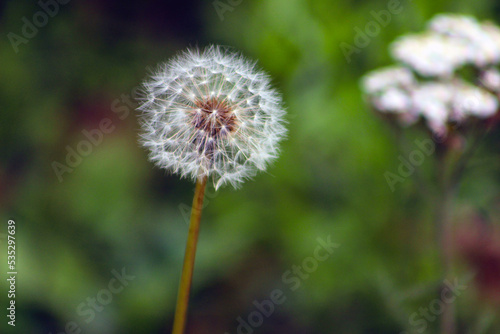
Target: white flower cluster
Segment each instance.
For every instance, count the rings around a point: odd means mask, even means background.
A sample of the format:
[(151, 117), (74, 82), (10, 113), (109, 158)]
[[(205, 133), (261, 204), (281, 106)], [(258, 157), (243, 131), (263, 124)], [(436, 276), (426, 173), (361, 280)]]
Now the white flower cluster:
[[(393, 58), (401, 64), (369, 72), (363, 79), (362, 86), (370, 102), (377, 111), (394, 115), (404, 124), (411, 124), (421, 117), (425, 119), (430, 129), (436, 134), (446, 135), (449, 124), (455, 122), (461, 123), (469, 117), (488, 118), (498, 112), (500, 91), (500, 73), (496, 67), (500, 62), (500, 28), (490, 23), (481, 23), (471, 17), (452, 14), (442, 14), (433, 18), (429, 23), (429, 29), (423, 33), (403, 36), (397, 39), (390, 47)], [(466, 65), (474, 67), (474, 73), (479, 73), (473, 84), (461, 77), (458, 70)]]
[(150, 159), (163, 168), (195, 180), (205, 177), (211, 178), (216, 189), (222, 185), (229, 183), (236, 187), (242, 181), (255, 175), (257, 170), (264, 170), (269, 162), (277, 157), (279, 143), (287, 132), (283, 125), (285, 113), (280, 95), (270, 87), (270, 80), (266, 74), (255, 69), (255, 64), (244, 59), (241, 55), (220, 47), (210, 46), (202, 52), (195, 50), (188, 50), (164, 64), (144, 84), (144, 94), (140, 108), (143, 132), (141, 143), (150, 150)]
[(427, 32), (404, 36), (397, 39), (390, 48), (395, 59), (415, 69), (422, 76), (441, 76), (445, 77), (453, 75), (455, 69), (468, 64), (481, 68), (496, 64), (500, 61), (500, 28), (490, 23), (480, 23), (472, 17), (453, 14), (443, 14), (435, 16), (429, 23)]

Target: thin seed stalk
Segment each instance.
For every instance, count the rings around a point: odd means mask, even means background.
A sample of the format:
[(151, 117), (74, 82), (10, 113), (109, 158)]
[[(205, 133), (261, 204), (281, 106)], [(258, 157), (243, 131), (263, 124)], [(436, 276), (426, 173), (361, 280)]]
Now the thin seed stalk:
[(185, 330), (191, 285), (193, 275), (195, 258), (199, 232), (201, 215), (207, 179), (205, 176), (203, 179), (197, 181), (192, 207), (189, 229), (185, 253), (183, 266), (177, 301), (172, 334), (183, 334)]

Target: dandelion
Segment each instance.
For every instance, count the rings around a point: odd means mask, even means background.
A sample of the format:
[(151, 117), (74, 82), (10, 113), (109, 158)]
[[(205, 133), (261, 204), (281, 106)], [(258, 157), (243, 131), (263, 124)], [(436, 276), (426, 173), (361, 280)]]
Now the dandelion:
[(162, 168), (195, 180), (207, 177), (212, 180), (216, 189), (225, 184), (230, 184), (236, 187), (244, 180), (255, 175), (257, 170), (265, 170), (267, 164), (277, 157), (279, 143), (286, 131), (283, 125), (284, 110), (280, 96), (270, 85), (269, 77), (264, 73), (255, 69), (255, 63), (246, 60), (239, 54), (230, 52), (220, 47), (210, 46), (202, 52), (195, 50), (188, 50), (160, 67), (152, 77), (144, 84), (145, 94), (141, 105), (143, 129), (142, 139), (144, 146), (150, 150), (150, 159)]
[(263, 171), (269, 163), (277, 157), (279, 150), (279, 142), (285, 137), (284, 117), (285, 113), (280, 95), (271, 87), (269, 77), (263, 72), (256, 69), (256, 64), (245, 59), (240, 54), (218, 46), (210, 46), (203, 50), (187, 50), (161, 66), (144, 84), (144, 93), (140, 105), (142, 129), (141, 142), (150, 151), (149, 158), (160, 167), (196, 181), (189, 231), (174, 321), (173, 334), (183, 334), (185, 327), (204, 193), (207, 180), (211, 180), (216, 190), (227, 183), (237, 187), (246, 179), (253, 177), (259, 170)]

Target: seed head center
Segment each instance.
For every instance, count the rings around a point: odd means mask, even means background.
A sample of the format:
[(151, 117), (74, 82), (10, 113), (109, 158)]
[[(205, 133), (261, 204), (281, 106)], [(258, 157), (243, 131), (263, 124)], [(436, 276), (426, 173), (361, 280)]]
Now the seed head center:
[(225, 100), (218, 98), (206, 98), (208, 99), (198, 100), (195, 103), (199, 112), (193, 113), (192, 123), (197, 129), (206, 134), (206, 136), (216, 139), (225, 137), (236, 129), (236, 117), (233, 112), (231, 107)]

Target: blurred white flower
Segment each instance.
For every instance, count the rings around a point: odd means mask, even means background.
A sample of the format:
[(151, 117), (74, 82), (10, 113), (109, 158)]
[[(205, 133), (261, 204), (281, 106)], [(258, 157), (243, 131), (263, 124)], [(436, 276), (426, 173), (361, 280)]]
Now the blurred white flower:
[(500, 60), (500, 29), (492, 23), (480, 23), (473, 17), (455, 14), (441, 14), (434, 17), (428, 24), (429, 30), (422, 33), (402, 36), (395, 41), (391, 47), (392, 54), (395, 59), (412, 67), (415, 71), (424, 76), (431, 76), (450, 77), (455, 70), (466, 64), (471, 64), (480, 68), (493, 64), (497, 64)]
[(473, 17), (464, 15), (456, 14), (438, 14), (429, 21), (428, 26), (430, 29), (439, 33), (462, 38), (471, 39), (475, 38), (475, 34), (481, 33), (481, 29), (479, 24), (477, 20)]
[(496, 93), (500, 93), (500, 73), (497, 69), (493, 68), (491, 68), (482, 72), (481, 75), (480, 80), (483, 85), (488, 89)]
[(440, 135), (446, 134), (446, 124), (448, 120), (449, 112), (449, 106), (452, 99), (453, 93), (450, 85), (432, 82), (430, 83), (425, 83), (413, 91), (412, 98), (413, 106), (417, 112), (423, 116), (431, 130)]
[(453, 14), (441, 14), (432, 19), (429, 23), (430, 29), (436, 32), (467, 43), (469, 50), (469, 57), (468, 61), (479, 67), (482, 67), (488, 64), (495, 63), (500, 60), (500, 43), (498, 43), (498, 31), (493, 25), (481, 25), (477, 20), (472, 17), (468, 16)]
[(407, 93), (401, 89), (393, 87), (391, 87), (386, 90), (382, 92), (380, 96), (374, 98), (374, 104), (377, 109), (381, 111), (385, 111), (397, 113), (403, 113), (411, 107), (411, 100)]
[(269, 162), (276, 158), (278, 153), (278, 145), (285, 135), (284, 118), (285, 113), (280, 95), (271, 87), (269, 77), (255, 68), (255, 63), (247, 61), (241, 55), (216, 46), (209, 46), (202, 52), (195, 50), (188, 50), (162, 65), (144, 84), (144, 94), (141, 105), (142, 144), (150, 150), (150, 159), (160, 167), (193, 179), (205, 177), (211, 178), (216, 188), (228, 183), (236, 186), (245, 179), (254, 176), (257, 170), (264, 170)]
[(478, 87), (473, 86), (460, 80), (455, 80), (451, 82), (444, 83), (440, 82), (431, 82), (423, 84), (413, 91), (413, 108), (425, 118), (430, 129), (437, 134), (442, 135), (446, 135), (447, 129), (447, 125), (453, 122), (463, 122), (467, 117), (472, 116), (479, 118), (486, 118), (495, 114), (498, 108), (498, 102), (497, 98), (488, 92)]
[[(446, 136), (450, 125), (456, 123), (464, 124), (470, 118), (486, 119), (495, 115), (499, 108), (500, 86), (500, 72), (495, 66), (500, 60), (500, 28), (489, 22), (481, 23), (472, 17), (453, 14), (441, 14), (433, 18), (428, 24), (429, 30), (422, 33), (402, 36), (390, 45), (391, 54), (400, 64), (375, 70), (362, 77), (361, 85), (369, 101), (376, 111), (393, 115), (405, 126), (423, 117), (431, 131), (439, 135)], [(461, 78), (463, 72), (455, 71), (465, 65), (471, 65), (479, 76), (471, 79), (478, 84), (474, 85)]]
[(391, 66), (370, 72), (370, 74), (363, 77), (362, 82), (363, 89), (368, 93), (373, 94), (384, 90), (390, 87), (394, 87), (398, 86), (403, 87), (410, 87), (414, 85), (416, 81), (411, 70), (405, 67), (397, 66)]
[(448, 77), (452, 75), (456, 68), (465, 64), (472, 56), (472, 52), (468, 43), (464, 40), (451, 37), (430, 32), (430, 33), (401, 36), (391, 46), (392, 55), (397, 60), (412, 67), (415, 71), (424, 76), (439, 76)]
[(500, 49), (500, 28), (493, 23), (491, 22), (485, 22), (481, 24), (481, 28), (488, 34), (492, 41), (494, 46), (499, 49)]
[(411, 71), (407, 68), (400, 66), (390, 66), (373, 71), (364, 76), (361, 82), (362, 88), (368, 95), (375, 109), (383, 113), (395, 113), (400, 122), (404, 124), (410, 124), (414, 122), (418, 119), (418, 115), (411, 112), (411, 98), (408, 92), (417, 84), (417, 82)]
[(487, 118), (492, 116), (498, 111), (498, 99), (493, 95), (484, 89), (465, 83), (457, 83), (454, 88), (455, 88), (453, 103), (453, 110), (459, 117), (463, 115), (464, 117), (469, 116), (473, 116), (479, 118)]

